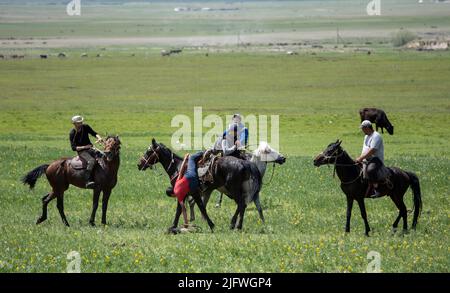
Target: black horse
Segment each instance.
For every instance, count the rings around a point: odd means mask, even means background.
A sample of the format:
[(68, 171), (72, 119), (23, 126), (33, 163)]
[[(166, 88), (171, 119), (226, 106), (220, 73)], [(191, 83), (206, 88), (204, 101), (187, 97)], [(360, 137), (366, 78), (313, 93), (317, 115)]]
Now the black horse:
[(377, 132), (380, 127), (383, 134), (384, 133), (383, 129), (385, 128), (391, 136), (392, 135), (394, 134), (394, 127), (390, 122), (386, 114), (383, 110), (375, 108), (363, 108), (359, 110), (359, 113), (361, 121), (368, 120), (376, 124), (376, 128)]
[[(148, 167), (152, 168), (156, 163), (160, 162), (169, 176), (172, 187), (174, 185), (180, 169), (183, 159), (174, 153), (162, 143), (157, 143), (154, 137), (149, 147), (142, 158), (138, 161), (138, 170), (145, 171)], [(206, 220), (212, 232), (214, 229), (214, 224), (208, 215), (204, 204), (199, 193), (194, 193), (190, 192), (186, 198), (192, 198), (198, 206), (204, 219)], [(181, 205), (177, 202), (177, 206), (176, 215), (172, 226), (168, 228), (169, 233), (176, 233), (178, 224), (182, 209)], [(191, 206), (191, 214), (193, 209), (193, 203)]]
[[(231, 220), (231, 229), (242, 229), (244, 215), (247, 205), (251, 202), (259, 199), (259, 192), (262, 184), (260, 172), (255, 164), (248, 161), (246, 161), (230, 156), (218, 158), (213, 171), (213, 183), (200, 188), (197, 193), (189, 193), (195, 201), (200, 209), (202, 216), (209, 222), (211, 229), (214, 226), (208, 216), (205, 207), (203, 203), (205, 198), (209, 198), (212, 191), (216, 189), (224, 193), (236, 202), (237, 208), (235, 213)], [(173, 187), (181, 164), (183, 159), (175, 154), (167, 147), (163, 143), (158, 143), (152, 138), (152, 143), (138, 163), (138, 170), (144, 170), (160, 162), (169, 176)], [(174, 221), (172, 226), (168, 231), (174, 231), (178, 225), (180, 214), (181, 216), (181, 206), (178, 204)]]
[[(361, 214), (365, 224), (365, 233), (368, 237), (370, 229), (367, 218), (364, 200), (368, 185), (367, 180), (363, 180), (362, 175), (362, 169), (347, 153), (341, 146), (342, 141), (338, 140), (334, 143), (329, 144), (325, 150), (314, 159), (314, 165), (318, 167), (327, 164), (331, 164), (335, 166), (335, 170), (341, 182), (341, 189), (346, 194), (347, 200), (347, 217), (345, 231), (350, 233), (350, 224), (351, 212), (354, 200), (356, 200), (360, 208)], [(403, 231), (407, 232), (407, 210), (403, 200), (404, 195), (410, 186), (413, 192), (414, 214), (412, 228), (416, 228), (422, 205), (420, 186), (418, 177), (413, 172), (404, 171), (398, 168), (390, 167), (389, 169), (392, 188), (389, 188), (383, 185), (379, 186), (378, 191), (385, 195), (390, 196), (392, 200), (399, 210), (399, 214), (393, 224), (393, 230), (396, 231), (400, 219), (403, 218)]]

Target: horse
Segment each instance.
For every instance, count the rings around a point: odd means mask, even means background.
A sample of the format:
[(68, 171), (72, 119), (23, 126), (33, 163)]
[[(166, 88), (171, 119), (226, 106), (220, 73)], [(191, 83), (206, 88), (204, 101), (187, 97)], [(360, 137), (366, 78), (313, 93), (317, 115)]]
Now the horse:
[(390, 122), (387, 117), (386, 113), (383, 110), (375, 108), (364, 108), (359, 110), (359, 113), (361, 121), (368, 120), (374, 123), (375, 123), (377, 132), (380, 127), (383, 134), (384, 133), (383, 129), (386, 128), (386, 129), (390, 135), (394, 135), (394, 127)]
[[(64, 192), (72, 185), (81, 188), (85, 188), (86, 183), (83, 177), (85, 169), (77, 170), (72, 168), (70, 162), (73, 158), (62, 158), (49, 164), (45, 164), (38, 167), (29, 172), (22, 178), (22, 182), (29, 185), (30, 189), (33, 189), (39, 177), (45, 173), (48, 181), (52, 188), (52, 191), (42, 197), (42, 215), (37, 219), (36, 225), (44, 222), (47, 218), (47, 206), (55, 197), (57, 200), (57, 207), (62, 220), (65, 225), (69, 227), (69, 224), (64, 213)], [(89, 222), (91, 226), (95, 226), (95, 216), (98, 205), (100, 195), (103, 191), (102, 206), (102, 224), (106, 224), (106, 217), (108, 202), (112, 190), (115, 186), (117, 182), (117, 175), (120, 163), (120, 147), (121, 143), (118, 136), (108, 136), (105, 141), (104, 146), (104, 156), (99, 160), (103, 160), (104, 168), (97, 166), (93, 169), (95, 185), (93, 192), (93, 204), (91, 216)]]
[[(286, 162), (286, 158), (278, 152), (272, 148), (270, 146), (267, 142), (261, 141), (257, 149), (252, 152), (248, 157), (248, 160), (256, 164), (260, 173), (262, 178), (264, 177), (267, 167), (267, 163), (274, 163), (273, 167), (275, 167), (275, 163), (282, 165)], [(255, 201), (255, 204), (260, 216), (261, 221), (264, 222), (264, 217), (262, 211), (261, 205), (258, 197)], [(215, 207), (220, 207), (224, 193), (220, 193)]]
[[(328, 145), (327, 148), (314, 159), (313, 164), (317, 167), (324, 165), (334, 165), (335, 171), (341, 182), (341, 189), (346, 194), (347, 202), (347, 214), (345, 232), (350, 232), (350, 221), (353, 203), (355, 199), (359, 206), (360, 210), (365, 226), (365, 235), (369, 236), (370, 227), (368, 223), (364, 200), (368, 184), (367, 180), (363, 180), (361, 166), (355, 162), (341, 146), (342, 141), (337, 141)], [(403, 218), (403, 232), (406, 233), (408, 229), (407, 218), (407, 210), (403, 198), (408, 188), (411, 187), (413, 193), (414, 213), (412, 227), (415, 231), (422, 206), (420, 184), (417, 175), (409, 171), (405, 171), (395, 167), (389, 167), (390, 179), (392, 184), (391, 188), (381, 184), (377, 190), (383, 195), (388, 195), (399, 210), (399, 214), (393, 224), (393, 232), (397, 230), (398, 224), (401, 218)]]
[[(218, 158), (212, 171), (213, 183), (205, 184), (195, 193), (190, 194), (198, 205), (203, 216), (208, 222), (210, 221), (203, 203), (206, 202), (213, 190), (218, 190), (224, 193), (236, 202), (237, 206), (235, 213), (231, 220), (230, 229), (242, 230), (244, 214), (248, 203), (254, 201), (259, 197), (259, 193), (261, 186), (261, 175), (256, 164), (230, 156)], [(174, 185), (180, 166), (182, 159), (176, 155), (168, 148), (152, 139), (152, 143), (138, 163), (138, 170), (144, 170), (153, 165), (160, 162), (169, 176), (172, 185)], [(178, 225), (179, 218), (181, 214), (181, 206), (178, 204), (174, 222), (168, 231), (173, 231)]]
[[(169, 176), (171, 185), (174, 187), (183, 159), (172, 151), (162, 143), (157, 143), (154, 137), (143, 157), (140, 158), (137, 166), (139, 171), (144, 171), (149, 168), (153, 168), (154, 164), (160, 163), (168, 175)], [(213, 232), (215, 225), (209, 217), (200, 195), (198, 192), (190, 192), (186, 198), (194, 199), (192, 203), (190, 201), (191, 220), (193, 217), (193, 205), (196, 203), (200, 210), (204, 219), (206, 220), (212, 232)], [(181, 205), (177, 202), (176, 215), (172, 225), (168, 230), (169, 233), (176, 233), (179, 219), (182, 209)]]

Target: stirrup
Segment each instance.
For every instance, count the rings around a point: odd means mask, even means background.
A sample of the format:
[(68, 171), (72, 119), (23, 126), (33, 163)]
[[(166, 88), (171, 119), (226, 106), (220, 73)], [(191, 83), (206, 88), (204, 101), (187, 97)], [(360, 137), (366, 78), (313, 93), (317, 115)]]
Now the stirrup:
[(95, 183), (94, 181), (89, 181), (91, 182), (86, 183), (86, 188), (89, 189), (94, 189), (96, 184)]
[(381, 193), (375, 190), (375, 193), (369, 196), (369, 198), (378, 198), (383, 196)]

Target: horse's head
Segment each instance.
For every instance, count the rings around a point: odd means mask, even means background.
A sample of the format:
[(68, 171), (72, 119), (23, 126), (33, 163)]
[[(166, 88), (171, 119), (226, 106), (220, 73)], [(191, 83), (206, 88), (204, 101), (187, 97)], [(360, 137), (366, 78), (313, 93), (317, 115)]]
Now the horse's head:
[(143, 171), (150, 167), (150, 169), (151, 167), (159, 162), (162, 146), (156, 142), (157, 141), (153, 138), (151, 143), (148, 148), (144, 154), (140, 159), (137, 165), (139, 170)]
[(319, 166), (327, 164), (331, 164), (335, 163), (337, 157), (339, 157), (343, 152), (343, 150), (340, 145), (341, 145), (342, 141), (338, 139), (335, 143), (330, 143), (324, 151), (318, 155), (316, 157), (313, 162), (315, 166), (319, 167)]
[(386, 125), (386, 129), (390, 135), (393, 135), (394, 133), (394, 126), (390, 124), (387, 126)]
[(280, 165), (286, 162), (286, 158), (281, 154), (272, 148), (271, 148), (267, 142), (260, 142), (260, 144), (257, 149), (253, 152), (253, 155), (259, 159), (259, 160), (267, 162), (274, 162), (280, 164)]
[(119, 136), (109, 136), (105, 139), (104, 146), (104, 153), (106, 157), (107, 161), (111, 161), (116, 157), (118, 157), (120, 153), (121, 143)]

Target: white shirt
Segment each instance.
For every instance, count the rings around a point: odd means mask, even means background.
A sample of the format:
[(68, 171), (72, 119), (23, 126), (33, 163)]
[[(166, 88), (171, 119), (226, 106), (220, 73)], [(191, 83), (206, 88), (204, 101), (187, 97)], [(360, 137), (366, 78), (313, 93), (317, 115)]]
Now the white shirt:
[(378, 157), (384, 164), (384, 147), (383, 140), (381, 136), (378, 132), (374, 131), (371, 135), (367, 135), (364, 137), (364, 141), (362, 151), (362, 155), (366, 154), (369, 150), (370, 149), (375, 149), (375, 150), (374, 154), (366, 159), (370, 159), (373, 157)]

